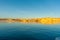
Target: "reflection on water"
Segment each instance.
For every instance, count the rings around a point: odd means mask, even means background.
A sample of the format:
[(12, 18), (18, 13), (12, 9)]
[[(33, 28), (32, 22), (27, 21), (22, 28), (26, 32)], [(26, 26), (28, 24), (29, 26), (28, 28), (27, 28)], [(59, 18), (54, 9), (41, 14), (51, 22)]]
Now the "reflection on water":
[(0, 23), (0, 40), (6, 40), (4, 39), (9, 40), (55, 40), (57, 38), (55, 37), (60, 37), (60, 25), (56, 24), (58, 25), (50, 25), (36, 24), (28, 24), (14, 23)]

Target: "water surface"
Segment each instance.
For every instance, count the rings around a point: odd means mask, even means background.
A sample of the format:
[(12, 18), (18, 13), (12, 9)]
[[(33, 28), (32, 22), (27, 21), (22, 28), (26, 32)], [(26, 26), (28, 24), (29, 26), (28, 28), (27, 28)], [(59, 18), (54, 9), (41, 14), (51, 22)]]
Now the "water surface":
[(16, 23), (0, 23), (0, 40), (55, 40), (57, 38), (55, 37), (60, 37), (60, 25), (58, 24), (54, 25), (50, 25), (38, 24), (30, 24)]

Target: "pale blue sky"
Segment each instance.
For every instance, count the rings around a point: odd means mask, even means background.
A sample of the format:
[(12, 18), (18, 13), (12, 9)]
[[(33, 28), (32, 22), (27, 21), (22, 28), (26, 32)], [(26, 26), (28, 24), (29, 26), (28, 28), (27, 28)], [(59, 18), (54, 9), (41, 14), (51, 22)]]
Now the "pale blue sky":
[(60, 17), (60, 0), (0, 0), (0, 18), (28, 18), (26, 17), (31, 18), (44, 17)]

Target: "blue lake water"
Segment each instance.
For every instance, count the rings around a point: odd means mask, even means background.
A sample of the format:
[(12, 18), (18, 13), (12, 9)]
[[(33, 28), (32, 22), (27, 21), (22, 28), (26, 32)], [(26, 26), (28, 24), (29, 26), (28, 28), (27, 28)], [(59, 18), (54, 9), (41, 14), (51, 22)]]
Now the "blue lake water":
[(58, 24), (54, 25), (50, 25), (38, 24), (29, 24), (15, 23), (0, 23), (0, 40), (55, 40), (57, 38), (55, 37), (60, 37), (60, 25)]

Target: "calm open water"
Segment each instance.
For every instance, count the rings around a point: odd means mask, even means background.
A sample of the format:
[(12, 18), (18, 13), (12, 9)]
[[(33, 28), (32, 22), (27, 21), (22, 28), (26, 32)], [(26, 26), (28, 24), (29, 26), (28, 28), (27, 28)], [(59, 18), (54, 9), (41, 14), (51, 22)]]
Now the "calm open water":
[(57, 37), (60, 37), (60, 25), (58, 24), (54, 25), (50, 25), (36, 24), (29, 24), (15, 23), (0, 23), (0, 40), (56, 40)]

